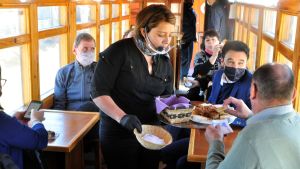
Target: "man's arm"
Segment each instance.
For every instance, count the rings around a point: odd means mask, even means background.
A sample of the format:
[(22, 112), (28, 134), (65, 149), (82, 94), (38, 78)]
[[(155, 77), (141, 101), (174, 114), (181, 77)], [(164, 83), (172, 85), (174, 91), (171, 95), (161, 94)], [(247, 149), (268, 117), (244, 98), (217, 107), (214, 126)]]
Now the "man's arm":
[(219, 140), (214, 140), (210, 145), (207, 157), (206, 166), (205, 168), (208, 169), (214, 169), (218, 168), (219, 165), (225, 158), (224, 144), (223, 142)]
[(60, 110), (65, 110), (66, 108), (66, 101), (67, 97), (66, 95), (67, 87), (63, 77), (63, 73), (61, 70), (57, 73), (55, 81), (54, 94), (54, 107), (52, 108)]

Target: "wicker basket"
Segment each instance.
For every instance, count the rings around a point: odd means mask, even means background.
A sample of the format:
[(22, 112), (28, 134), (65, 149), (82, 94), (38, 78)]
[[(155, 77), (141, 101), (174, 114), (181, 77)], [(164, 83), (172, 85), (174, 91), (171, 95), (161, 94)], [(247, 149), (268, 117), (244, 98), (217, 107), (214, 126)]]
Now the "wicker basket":
[[(172, 137), (169, 132), (164, 129), (163, 128), (159, 126), (149, 125), (142, 125), (142, 133), (138, 133), (136, 129), (134, 129), (134, 133), (137, 139), (142, 146), (148, 149), (155, 150), (159, 150), (168, 145), (172, 143)], [(151, 134), (156, 136), (162, 139), (163, 139), (165, 144), (157, 144), (144, 140), (143, 137), (146, 134)]]
[(161, 113), (161, 117), (162, 115), (166, 120), (172, 124), (176, 123), (180, 123), (187, 122), (190, 120), (190, 117), (192, 113), (193, 109), (193, 107), (185, 109), (178, 109), (174, 110), (166, 109)]

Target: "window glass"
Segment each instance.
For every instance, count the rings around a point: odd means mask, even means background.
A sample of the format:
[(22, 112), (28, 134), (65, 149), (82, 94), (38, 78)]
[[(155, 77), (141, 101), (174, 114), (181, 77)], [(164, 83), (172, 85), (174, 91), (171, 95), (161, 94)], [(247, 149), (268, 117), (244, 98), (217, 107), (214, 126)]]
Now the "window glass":
[(122, 37), (126, 31), (130, 29), (130, 24), (129, 20), (123, 20), (122, 23)]
[(234, 39), (238, 39), (239, 31), (239, 23), (237, 22), (235, 22), (235, 28), (234, 35)]
[(60, 67), (60, 51), (61, 47), (60, 44), (61, 38), (60, 36), (57, 36), (53, 37), (39, 40), (39, 69), (40, 87), (40, 91), (41, 99), (45, 98), (51, 94), (53, 93), (55, 78), (56, 74)]
[(112, 18), (116, 18), (119, 17), (119, 4), (112, 4)]
[(268, 7), (270, 6), (272, 7), (273, 5), (273, 7), (277, 6), (277, 4), (279, 0), (250, 0), (252, 1), (246, 0), (229, 0), (229, 2), (241, 2), (243, 3), (254, 4), (268, 6)]
[(275, 30), (276, 24), (277, 12), (272, 10), (265, 10), (264, 13), (263, 26), (263, 30), (264, 34), (265, 34), (273, 38), (275, 37)]
[(58, 27), (66, 24), (62, 22), (66, 19), (61, 18), (64, 16), (61, 13), (63, 7), (53, 6), (49, 6), (51, 7), (38, 7), (38, 29), (41, 30)]
[(254, 71), (256, 67), (256, 60), (257, 44), (257, 35), (251, 32), (250, 33), (249, 42), (249, 46), (250, 50), (248, 64), (248, 68), (250, 71)]
[(244, 10), (244, 18), (243, 19), (244, 23), (248, 23), (249, 7), (245, 7)]
[(181, 8), (180, 3), (171, 3), (171, 11), (174, 13), (181, 13)]
[(280, 42), (284, 43), (283, 44), (291, 49), (294, 49), (295, 41), (296, 32), (297, 22), (297, 18), (298, 17), (294, 16), (283, 14), (282, 17), (282, 19), (279, 38)]
[(122, 16), (125, 16), (129, 15), (129, 4), (122, 4)]
[(25, 10), (23, 9), (18, 8), (16, 9), (0, 9), (0, 24), (1, 22), (0, 31), (0, 38), (3, 38), (15, 36), (19, 35), (24, 34), (26, 33), (25, 26), (26, 28), (25, 19)]
[(253, 8), (251, 10), (251, 19), (250, 17), (251, 21), (251, 25), (256, 28), (258, 28), (259, 14), (259, 9)]
[(76, 23), (86, 23), (90, 22), (94, 20), (92, 17), (92, 11), (93, 9), (91, 5), (77, 5), (76, 8)]
[(243, 42), (245, 42), (246, 44), (247, 40), (247, 28), (245, 27), (243, 27)]
[(273, 61), (273, 59), (274, 47), (268, 43), (264, 40), (262, 42), (261, 59), (262, 57), (261, 64), (261, 65), (267, 63), (272, 63)]
[(120, 23), (118, 22), (112, 22), (112, 43), (113, 43), (119, 40), (120, 38), (120, 34), (119, 29), (120, 31), (119, 26), (120, 28)]
[(292, 62), (283, 55), (284, 54), (279, 53), (278, 58), (278, 63), (287, 64), (292, 70)]
[(88, 33), (92, 35), (91, 32), (91, 28), (85, 28), (87, 29), (82, 29), (77, 31), (77, 35), (81, 33)]
[(3, 86), (2, 91), (2, 96), (0, 97), (0, 101), (1, 105), (4, 109), (7, 112), (11, 112), (23, 106), (24, 105), (23, 96), (22, 82), (22, 78), (21, 71), (22, 73), (21, 63), (22, 53), (22, 49), (21, 45), (16, 47), (7, 48), (3, 49), (0, 49), (0, 59), (1, 71), (2, 79), (6, 79), (7, 80), (5, 85)]
[(101, 25), (100, 28), (100, 52), (101, 52), (109, 46), (110, 42), (109, 38), (110, 39), (109, 35), (110, 37), (110, 28), (109, 24), (105, 24), (107, 25)]
[(109, 18), (109, 5), (107, 4), (101, 4), (100, 7), (100, 20), (104, 20)]
[(147, 2), (147, 6), (154, 4), (163, 5), (165, 5), (165, 3), (161, 2)]
[(244, 18), (244, 6), (242, 4), (240, 7), (240, 18), (239, 18), (242, 22)]

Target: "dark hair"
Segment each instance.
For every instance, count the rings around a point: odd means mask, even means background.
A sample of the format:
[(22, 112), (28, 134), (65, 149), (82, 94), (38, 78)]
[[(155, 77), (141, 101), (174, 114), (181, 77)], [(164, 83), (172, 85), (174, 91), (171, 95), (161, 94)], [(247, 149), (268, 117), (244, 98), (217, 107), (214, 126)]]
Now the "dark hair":
[(95, 39), (88, 33), (81, 33), (79, 34), (78, 34), (75, 40), (74, 45), (75, 48), (79, 46), (79, 45), (82, 40), (87, 41), (94, 41), (95, 43)]
[(149, 32), (150, 32), (152, 28), (156, 27), (161, 22), (167, 22), (171, 24), (175, 25), (176, 20), (175, 16), (165, 5), (161, 5), (153, 4), (142, 9), (137, 15), (136, 20), (135, 35), (137, 38), (144, 39), (141, 33), (140, 29), (142, 28), (146, 28), (148, 33)]
[(249, 47), (244, 42), (240, 41), (227, 41), (222, 50), (222, 54), (224, 58), (226, 54), (226, 53), (231, 50), (234, 51), (240, 52), (244, 52), (246, 55), (248, 60), (249, 58)]
[(269, 63), (264, 65), (260, 67), (254, 72), (253, 77), (253, 83), (255, 84), (261, 99), (266, 100), (279, 99), (279, 100), (283, 99), (287, 100), (290, 99), (293, 93), (294, 87), (294, 75), (291, 69), (285, 64), (273, 64)]
[(210, 30), (205, 31), (203, 36), (201, 46), (200, 46), (202, 50), (205, 50), (205, 39), (208, 37), (217, 37), (218, 40), (220, 40), (219, 34), (213, 29), (208, 29)]

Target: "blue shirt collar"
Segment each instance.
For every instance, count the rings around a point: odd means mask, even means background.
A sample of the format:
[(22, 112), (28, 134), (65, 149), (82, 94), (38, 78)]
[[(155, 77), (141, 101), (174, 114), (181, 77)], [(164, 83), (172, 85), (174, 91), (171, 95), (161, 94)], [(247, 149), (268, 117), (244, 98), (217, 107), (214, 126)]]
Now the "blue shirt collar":
[(247, 121), (247, 125), (250, 124), (255, 124), (255, 123), (269, 119), (272, 119), (274, 117), (287, 114), (290, 113), (294, 113), (295, 111), (292, 104), (287, 104), (289, 105), (278, 106), (265, 109), (258, 113), (254, 115), (250, 118)]

